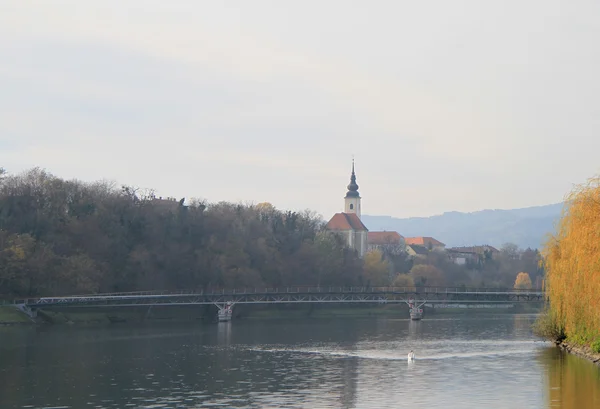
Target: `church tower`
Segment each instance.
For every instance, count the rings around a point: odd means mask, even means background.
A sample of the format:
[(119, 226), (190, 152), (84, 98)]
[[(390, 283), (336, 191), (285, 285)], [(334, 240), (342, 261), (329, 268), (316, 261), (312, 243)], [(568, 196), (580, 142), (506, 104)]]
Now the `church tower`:
[(353, 213), (357, 215), (360, 220), (361, 216), (361, 198), (358, 191), (359, 186), (357, 185), (354, 164), (354, 158), (352, 164), (352, 170), (350, 183), (347, 187), (348, 190), (345, 197), (345, 213)]

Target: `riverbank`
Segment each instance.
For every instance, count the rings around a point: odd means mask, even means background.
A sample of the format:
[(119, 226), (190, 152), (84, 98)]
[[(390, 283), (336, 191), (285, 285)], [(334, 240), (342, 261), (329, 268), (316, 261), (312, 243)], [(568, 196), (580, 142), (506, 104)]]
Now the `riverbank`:
[(33, 321), (24, 313), (12, 306), (0, 306), (0, 325), (14, 325), (35, 324), (35, 322)]
[(600, 338), (590, 342), (595, 337), (583, 337), (576, 334), (567, 334), (562, 326), (558, 325), (553, 316), (547, 312), (539, 315), (533, 326), (534, 333), (538, 336), (554, 342), (557, 347), (565, 351), (581, 357), (600, 365)]
[(596, 364), (600, 366), (600, 353), (595, 352), (589, 347), (573, 344), (566, 341), (554, 341), (557, 347), (569, 353), (579, 356), (583, 358), (591, 361)]

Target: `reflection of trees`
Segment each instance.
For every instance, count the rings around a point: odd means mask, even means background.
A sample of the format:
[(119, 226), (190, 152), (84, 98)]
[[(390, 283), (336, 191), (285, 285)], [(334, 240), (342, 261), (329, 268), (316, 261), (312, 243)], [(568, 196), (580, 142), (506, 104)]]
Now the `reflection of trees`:
[[(69, 328), (17, 330), (12, 337), (0, 330), (0, 407), (44, 406), (68, 406), (76, 408), (107, 402), (104, 406), (124, 407), (129, 404), (136, 407), (151, 398), (156, 405), (169, 404), (168, 398), (189, 399), (196, 404), (221, 403), (227, 407), (232, 397), (262, 407), (272, 403), (269, 399), (281, 399), (280, 404), (305, 402), (308, 407), (319, 407), (325, 399), (328, 406), (350, 408), (356, 406), (359, 359), (354, 358), (332, 357), (325, 354), (310, 354), (267, 345), (294, 345), (294, 341), (318, 338), (317, 342), (326, 342), (325, 351), (337, 345), (344, 351), (355, 351), (365, 328), (377, 323), (347, 321), (341, 324), (312, 325), (239, 325), (234, 328), (228, 322), (190, 330), (167, 324), (163, 327), (118, 325), (102, 328)], [(275, 349), (263, 352), (242, 346), (248, 342), (260, 349)], [(307, 336), (308, 329), (315, 331), (316, 335)]]
[(515, 314), (513, 317), (513, 330), (514, 334), (521, 335), (527, 335), (531, 333), (531, 329), (534, 319), (532, 316)]
[(573, 409), (595, 409), (600, 408), (600, 370), (590, 362), (575, 356), (570, 355), (561, 351), (556, 348), (545, 350), (541, 357), (547, 375), (546, 384), (546, 400), (549, 408)]

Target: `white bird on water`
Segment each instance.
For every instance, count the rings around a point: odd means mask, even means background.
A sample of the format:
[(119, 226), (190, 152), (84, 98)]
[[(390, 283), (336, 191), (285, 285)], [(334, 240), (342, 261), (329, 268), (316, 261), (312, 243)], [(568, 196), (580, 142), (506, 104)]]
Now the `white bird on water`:
[(410, 361), (414, 361), (415, 357), (415, 354), (414, 353), (412, 349), (408, 355), (408, 359), (409, 363)]

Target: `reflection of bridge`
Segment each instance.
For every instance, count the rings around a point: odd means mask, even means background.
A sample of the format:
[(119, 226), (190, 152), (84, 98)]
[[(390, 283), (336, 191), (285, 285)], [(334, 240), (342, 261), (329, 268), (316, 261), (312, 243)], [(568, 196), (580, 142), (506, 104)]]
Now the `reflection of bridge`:
[(108, 307), (194, 305), (215, 305), (221, 309), (226, 303), (235, 304), (288, 304), (311, 303), (397, 303), (478, 304), (507, 304), (537, 302), (544, 301), (544, 295), (542, 291), (530, 290), (480, 288), (399, 287), (289, 287), (285, 288), (264, 288), (222, 289), (194, 292), (189, 291), (171, 292), (146, 292), (116, 293), (39, 298), (15, 301), (22, 308), (34, 310), (41, 308), (58, 307)]

